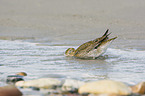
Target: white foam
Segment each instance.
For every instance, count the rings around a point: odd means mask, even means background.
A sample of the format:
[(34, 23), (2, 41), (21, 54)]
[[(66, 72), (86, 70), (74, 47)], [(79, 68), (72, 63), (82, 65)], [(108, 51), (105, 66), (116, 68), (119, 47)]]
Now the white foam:
[(106, 60), (114, 61), (115, 60), (127, 60), (127, 61), (131, 60), (138, 61), (139, 60), (140, 61), (144, 61), (145, 63), (145, 51), (141, 51), (132, 49), (124, 50), (120, 49), (116, 49), (108, 48), (107, 52), (105, 54), (109, 56), (110, 58)]
[(128, 83), (137, 82), (145, 79), (145, 75), (143, 75), (145, 72), (145, 50), (141, 51), (132, 49), (122, 50), (124, 49), (118, 49), (108, 48), (108, 49), (104, 55), (108, 55), (108, 58), (101, 60), (85, 60), (73, 59), (65, 58), (64, 53), (67, 48), (74, 47), (76, 48), (78, 46), (41, 46), (37, 46), (37, 43), (26, 42), (20, 41), (16, 41), (0, 40), (0, 62), (1, 68), (2, 66), (1, 73), (8, 75), (7, 74), (19, 72), (24, 70), (25, 71), (29, 74), (28, 78), (34, 78), (38, 76), (40, 76), (45, 73), (59, 73), (64, 74), (68, 76), (80, 78), (84, 78), (86, 80), (95, 80), (107, 78), (124, 81)]

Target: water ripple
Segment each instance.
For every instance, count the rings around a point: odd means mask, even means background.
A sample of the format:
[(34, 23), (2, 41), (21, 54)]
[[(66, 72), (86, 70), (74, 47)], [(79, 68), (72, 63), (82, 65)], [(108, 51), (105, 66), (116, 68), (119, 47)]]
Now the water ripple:
[(104, 59), (90, 60), (85, 60), (77, 59), (66, 57), (64, 55), (65, 50), (70, 47), (77, 47), (75, 46), (44, 46), (40, 44), (20, 41), (16, 41), (0, 40), (0, 65), (1, 69), (0, 73), (4, 74), (5, 76), (9, 74), (14, 74), (17, 72), (24, 71), (28, 73), (27, 79), (32, 79), (42, 77), (43, 75), (52, 74), (59, 74), (64, 75), (68, 78), (76, 78), (81, 79), (87, 81), (91, 80), (108, 79), (112, 79), (122, 81), (128, 83), (137, 83), (145, 79), (145, 74), (144, 76), (145, 71), (145, 51), (141, 51), (133, 49), (128, 49), (126, 50), (109, 48), (105, 54), (103, 55), (108, 55), (108, 58)]

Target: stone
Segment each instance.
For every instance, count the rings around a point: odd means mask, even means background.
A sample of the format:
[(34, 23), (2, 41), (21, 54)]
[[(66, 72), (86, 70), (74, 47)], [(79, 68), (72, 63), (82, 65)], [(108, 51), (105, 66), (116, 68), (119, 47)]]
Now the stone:
[(101, 81), (89, 82), (80, 87), (78, 91), (80, 94), (86, 93), (99, 94), (105, 94), (120, 95), (130, 95), (132, 93), (131, 88), (123, 83), (118, 81), (108, 80), (99, 80)]
[(2, 86), (4, 87), (0, 87), (0, 96), (22, 96), (22, 94), (16, 87), (12, 86)]
[(131, 87), (133, 93), (145, 94), (145, 82), (141, 82), (137, 84), (138, 85), (132, 86)]
[(72, 92), (78, 90), (79, 87), (85, 84), (85, 82), (73, 79), (65, 79), (61, 89), (63, 90), (61, 91), (67, 91), (65, 92), (71, 91)]
[(27, 73), (23, 72), (19, 72), (17, 73), (16, 74), (16, 75), (25, 76), (27, 76)]
[(16, 86), (21, 87), (28, 88), (32, 87), (41, 88), (49, 89), (50, 88), (54, 88), (56, 86), (60, 86), (61, 83), (62, 82), (57, 79), (51, 78), (41, 78), (39, 79), (32, 80), (26, 81), (20, 81), (15, 83)]
[(6, 81), (6, 83), (11, 84), (13, 84), (17, 82), (18, 81), (24, 81), (23, 77), (28, 75), (24, 72), (18, 72), (20, 73), (16, 73), (16, 75), (8, 75)]
[(19, 81), (24, 81), (23, 76), (17, 75), (8, 75), (6, 81), (6, 83), (11, 84), (13, 84)]

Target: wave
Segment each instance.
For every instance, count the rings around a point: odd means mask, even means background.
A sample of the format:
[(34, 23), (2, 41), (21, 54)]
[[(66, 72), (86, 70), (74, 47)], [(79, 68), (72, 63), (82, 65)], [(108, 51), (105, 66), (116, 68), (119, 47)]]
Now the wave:
[(126, 49), (128, 50), (118, 49), (108, 48), (107, 52), (104, 54), (109, 56), (109, 59), (106, 60), (110, 61), (108, 60), (113, 61), (116, 59), (116, 61), (120, 60), (131, 61), (129, 60), (136, 61), (140, 61), (141, 63), (141, 61), (145, 62), (145, 52), (143, 49), (142, 51), (133, 49)]
[(64, 56), (64, 53), (67, 48), (72, 47), (76, 48), (77, 46), (52, 46), (46, 45), (48, 46), (42, 44), (29, 42), (17, 41), (0, 40), (0, 61), (1, 61), (0, 65), (2, 69), (1, 70), (1, 74), (7, 75), (7, 74), (19, 72), (23, 70), (31, 74), (32, 75), (27, 77), (30, 79), (37, 77), (37, 78), (42, 75), (50, 73), (50, 74), (53, 73), (65, 75), (72, 77), (76, 77), (76, 73), (79, 78), (83, 78), (86, 80), (92, 80), (108, 78), (116, 80), (120, 80), (121, 77), (121, 81), (133, 82), (137, 82), (143, 80), (144, 80), (145, 76), (143, 75), (145, 72), (145, 52), (143, 49), (142, 51), (133, 49), (125, 49), (127, 50), (122, 49), (108, 48), (105, 54), (103, 55), (106, 56), (107, 54), (107, 58), (98, 60), (88, 60), (70, 59)]

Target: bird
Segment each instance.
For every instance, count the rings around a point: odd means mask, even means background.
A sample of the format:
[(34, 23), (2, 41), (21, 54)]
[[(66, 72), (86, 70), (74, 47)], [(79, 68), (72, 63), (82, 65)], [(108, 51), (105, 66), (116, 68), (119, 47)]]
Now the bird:
[(105, 33), (104, 32), (103, 36), (100, 37), (95, 39), (82, 44), (83, 45), (80, 45), (77, 49), (73, 48), (68, 48), (65, 52), (65, 56), (73, 57), (78, 58), (84, 59), (91, 58), (95, 59), (105, 53), (107, 49), (111, 43), (111, 42), (117, 38), (117, 36), (113, 38), (109, 39), (109, 38), (108, 36), (112, 33), (108, 33), (109, 29), (107, 29)]

